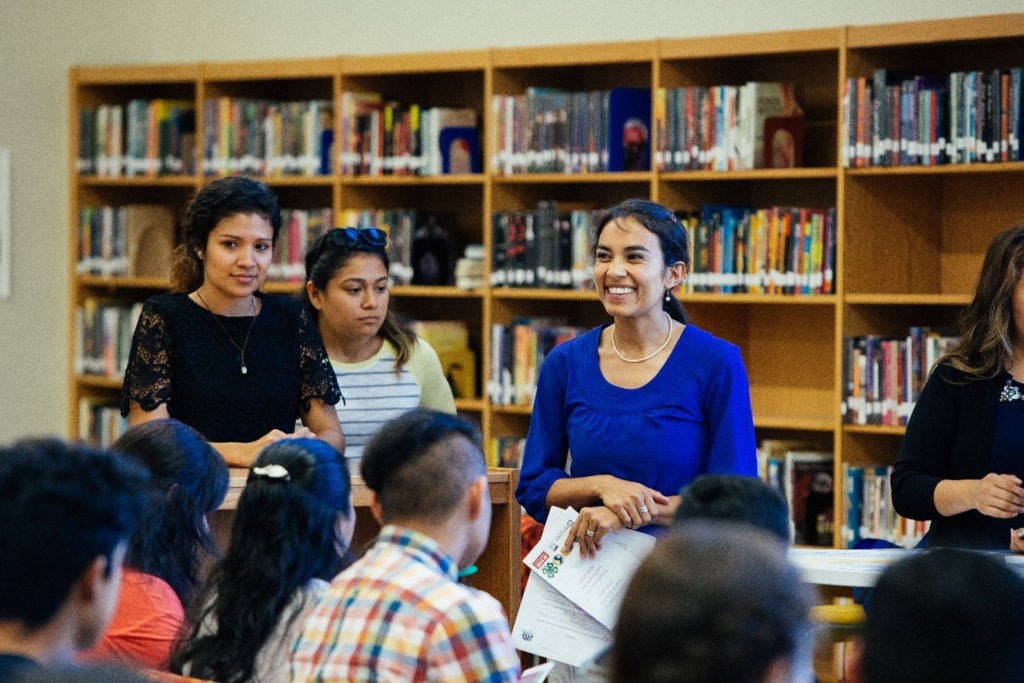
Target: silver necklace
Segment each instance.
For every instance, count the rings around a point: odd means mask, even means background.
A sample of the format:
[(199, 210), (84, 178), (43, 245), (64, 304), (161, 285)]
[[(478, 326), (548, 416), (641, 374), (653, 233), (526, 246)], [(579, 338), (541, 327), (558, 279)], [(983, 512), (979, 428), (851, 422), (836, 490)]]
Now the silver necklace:
[(611, 335), (611, 344), (614, 352), (619, 359), (627, 363), (641, 363), (649, 360), (666, 349), (671, 340), (673, 332), (673, 320), (669, 314), (665, 312), (669, 325), (668, 334), (664, 342), (655, 350), (649, 354), (640, 358), (631, 359), (623, 356), (617, 347), (615, 339), (615, 325), (612, 326)]
[(215, 321), (225, 334), (231, 343), (240, 353), (240, 361), (241, 359), (240, 371), (242, 375), (247, 375), (247, 368), (245, 360), (245, 350), (255, 323), (256, 317), (256, 304), (255, 297), (252, 297), (252, 302), (253, 318), (243, 343), (240, 347), (223, 324), (212, 310), (198, 290), (196, 290), (196, 294), (204, 306), (211, 314)]

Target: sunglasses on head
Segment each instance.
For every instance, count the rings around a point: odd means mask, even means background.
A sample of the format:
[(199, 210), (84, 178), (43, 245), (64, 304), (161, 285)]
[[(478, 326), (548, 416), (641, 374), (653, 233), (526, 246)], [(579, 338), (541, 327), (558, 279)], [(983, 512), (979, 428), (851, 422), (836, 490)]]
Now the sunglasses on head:
[(387, 240), (387, 233), (377, 228), (360, 228), (347, 227), (343, 228), (333, 228), (326, 232), (317, 249), (315, 256), (311, 263), (317, 262), (328, 244), (340, 249), (351, 249), (361, 245), (372, 248), (380, 249), (386, 246)]
[(327, 232), (325, 242), (328, 241), (336, 247), (341, 248), (350, 248), (362, 244), (372, 247), (384, 247), (387, 242), (387, 233), (377, 228), (360, 228), (346, 227), (344, 228), (333, 228)]

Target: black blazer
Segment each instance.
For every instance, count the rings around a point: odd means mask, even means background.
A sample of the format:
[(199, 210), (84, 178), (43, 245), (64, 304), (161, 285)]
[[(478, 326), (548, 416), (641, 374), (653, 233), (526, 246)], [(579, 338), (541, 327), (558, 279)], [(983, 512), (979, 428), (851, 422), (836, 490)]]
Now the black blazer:
[(934, 489), (942, 479), (979, 479), (987, 474), (992, 440), (992, 427), (999, 394), (1008, 377), (1005, 372), (986, 380), (974, 379), (944, 363), (937, 366), (926, 383), (911, 415), (891, 478), (892, 499), (895, 510), (902, 516), (917, 520), (932, 520), (926, 543), (928, 547), (944, 546), (1009, 550), (1008, 528), (1024, 525), (1024, 518), (1008, 520), (1003, 528), (975, 510), (948, 517), (941, 516), (934, 505)]

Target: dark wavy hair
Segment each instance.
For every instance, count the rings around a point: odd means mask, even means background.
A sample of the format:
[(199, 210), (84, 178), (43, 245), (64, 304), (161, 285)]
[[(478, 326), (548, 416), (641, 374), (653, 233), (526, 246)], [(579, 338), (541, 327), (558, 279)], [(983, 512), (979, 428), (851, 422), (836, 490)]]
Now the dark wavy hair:
[[(594, 243), (596, 247), (603, 230), (608, 224), (626, 218), (633, 218), (658, 238), (666, 266), (682, 261), (689, 269), (690, 259), (688, 237), (675, 214), (664, 206), (644, 198), (630, 198), (607, 210), (599, 219), (596, 225)], [(662, 299), (662, 307), (673, 319), (682, 324), (688, 324), (690, 319), (683, 306), (670, 292), (666, 291)]]
[[(330, 281), (349, 261), (355, 254), (362, 253), (374, 255), (381, 260), (387, 272), (390, 268), (390, 260), (384, 246), (378, 247), (362, 242), (346, 247), (338, 247), (328, 237), (328, 233), (324, 233), (309, 248), (305, 257), (306, 280), (312, 283), (317, 290), (326, 291)], [(414, 332), (393, 312), (390, 302), (379, 334), (394, 347), (396, 353), (395, 372), (401, 373), (402, 368), (409, 360), (416, 338)], [(315, 321), (319, 322), (319, 313), (309, 300), (307, 291), (303, 287), (301, 297)]]
[(197, 251), (205, 248), (210, 234), (221, 220), (239, 214), (254, 214), (265, 218), (272, 227), (272, 241), (275, 245), (283, 221), (277, 198), (266, 184), (245, 176), (230, 176), (213, 181), (199, 190), (185, 210), (183, 243), (174, 250), (174, 259), (172, 267), (172, 284), (175, 291), (190, 292), (198, 288), (203, 282), (203, 266)]
[[(237, 505), (228, 551), (212, 571), (209, 581), (189, 611), (190, 634), (177, 647), (171, 658), (171, 669), (179, 672), (189, 664), (189, 675), (229, 683), (238, 683), (252, 679), (257, 656), (275, 629), (287, 605), (313, 578), (330, 579), (339, 569), (344, 546), (337, 532), (338, 515), (348, 518), (352, 511), (349, 473), (341, 455), (332, 446), (316, 439), (285, 439), (267, 446), (257, 456)], [(267, 466), (279, 466), (267, 474), (256, 473)]]
[(1007, 368), (1012, 360), (1016, 332), (1013, 309), (1013, 293), (1024, 271), (1024, 225), (1018, 225), (1002, 232), (992, 241), (986, 252), (973, 299), (961, 315), (959, 322), (960, 340), (953, 349), (943, 360), (956, 369), (978, 379), (992, 378)]
[(610, 680), (614, 683), (757, 683), (776, 660), (810, 667), (813, 639), (810, 609), (815, 594), (788, 561), (784, 544), (748, 524), (712, 520), (693, 520), (684, 527), (676, 527), (661, 538), (630, 580), (614, 630)]
[(127, 456), (144, 465), (151, 472), (150, 501), (147, 515), (129, 539), (125, 565), (144, 573), (156, 576), (169, 584), (184, 605), (188, 605), (200, 581), (200, 548), (214, 555), (218, 552), (206, 524), (206, 515), (216, 509), (224, 500), (228, 486), (228, 469), (222, 458), (197, 431), (175, 419), (168, 418), (146, 422), (132, 427), (111, 446), (112, 450)]

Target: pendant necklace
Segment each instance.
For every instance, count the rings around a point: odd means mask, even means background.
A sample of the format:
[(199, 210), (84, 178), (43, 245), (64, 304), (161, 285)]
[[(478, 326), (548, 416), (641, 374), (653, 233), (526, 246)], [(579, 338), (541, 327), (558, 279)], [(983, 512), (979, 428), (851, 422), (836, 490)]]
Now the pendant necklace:
[(256, 303), (254, 295), (252, 298), (253, 319), (243, 343), (240, 347), (223, 324), (212, 310), (198, 290), (196, 290), (196, 294), (204, 306), (211, 314), (215, 321), (225, 334), (233, 346), (239, 351), (241, 364), (240, 371), (242, 375), (247, 375), (247, 368), (245, 360), (245, 352), (256, 318)]
[(673, 319), (666, 311), (665, 314), (668, 319), (669, 325), (668, 334), (664, 342), (655, 350), (649, 354), (640, 358), (627, 358), (618, 350), (615, 339), (615, 327), (613, 326), (611, 332), (611, 344), (614, 352), (619, 359), (627, 363), (641, 363), (649, 360), (660, 353), (667, 348), (672, 338), (673, 330)]

